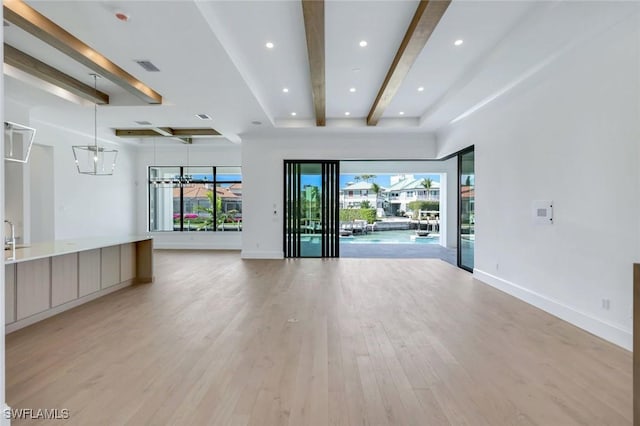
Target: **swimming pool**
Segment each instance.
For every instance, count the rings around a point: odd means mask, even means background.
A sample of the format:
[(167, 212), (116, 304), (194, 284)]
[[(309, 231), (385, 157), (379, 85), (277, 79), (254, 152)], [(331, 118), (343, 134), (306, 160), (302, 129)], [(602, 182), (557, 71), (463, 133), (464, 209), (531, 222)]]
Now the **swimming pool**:
[(396, 230), (394, 231), (380, 231), (370, 232), (365, 235), (359, 235), (359, 234), (349, 237), (340, 237), (340, 244), (439, 244), (439, 234), (432, 234), (427, 237), (415, 238), (415, 230)]

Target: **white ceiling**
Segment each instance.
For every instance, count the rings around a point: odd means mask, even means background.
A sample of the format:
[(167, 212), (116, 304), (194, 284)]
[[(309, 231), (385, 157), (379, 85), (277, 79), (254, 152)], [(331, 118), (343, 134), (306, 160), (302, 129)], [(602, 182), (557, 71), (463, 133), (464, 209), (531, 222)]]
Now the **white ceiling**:
[[(97, 87), (111, 95), (111, 105), (100, 108), (100, 125), (103, 132), (115, 127), (136, 128), (135, 120), (146, 120), (160, 127), (213, 127), (234, 141), (245, 134), (304, 127), (313, 132), (331, 132), (341, 128), (351, 132), (431, 132), (443, 129), (517, 87), (553, 62), (556, 58), (617, 20), (637, 12), (636, 3), (624, 2), (453, 1), (377, 127), (366, 127), (365, 119), (416, 8), (417, 0), (347, 1), (327, 1), (325, 8), (327, 128), (315, 128), (301, 1), (83, 1), (27, 1), (30, 5), (161, 94), (165, 98), (162, 106), (147, 105), (103, 78)], [(83, 107), (31, 88), (6, 76), (4, 96), (27, 105), (49, 120), (74, 126), (72, 118), (89, 116)], [(92, 86), (90, 71), (17, 28), (5, 26), (4, 41)], [(151, 60), (162, 72), (148, 73), (133, 61), (141, 59)], [(119, 10), (131, 15), (129, 22), (118, 21), (113, 14)], [(214, 118), (203, 122), (194, 116), (205, 112)], [(465, 42), (457, 48), (452, 42), (461, 38)], [(276, 44), (272, 50), (265, 47), (267, 40)], [(364, 49), (357, 44), (362, 40), (369, 42)]]

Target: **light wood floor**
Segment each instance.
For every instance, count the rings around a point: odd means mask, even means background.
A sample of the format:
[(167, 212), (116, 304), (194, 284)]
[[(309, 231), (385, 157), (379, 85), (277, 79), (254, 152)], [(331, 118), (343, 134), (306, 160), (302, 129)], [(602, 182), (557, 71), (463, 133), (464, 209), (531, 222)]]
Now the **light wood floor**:
[(472, 279), (471, 275), (439, 260), (342, 259), (338, 260), (242, 261), (236, 253), (158, 251), (156, 259), (156, 283), (129, 288), (7, 336), (7, 402), (14, 408), (69, 408), (72, 419), (66, 424), (195, 425), (446, 425), (631, 425), (632, 407), (631, 354)]

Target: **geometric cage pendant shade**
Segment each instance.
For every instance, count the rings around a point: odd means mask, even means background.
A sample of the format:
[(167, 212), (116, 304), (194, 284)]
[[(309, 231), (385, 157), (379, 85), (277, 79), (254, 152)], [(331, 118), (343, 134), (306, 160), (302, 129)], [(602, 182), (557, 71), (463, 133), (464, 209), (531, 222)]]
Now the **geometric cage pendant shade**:
[(90, 175), (113, 175), (115, 167), (118, 151), (113, 149), (109, 149), (95, 144), (94, 145), (80, 146), (72, 146), (76, 165), (79, 173)]
[[(98, 145), (97, 130), (97, 103), (94, 103), (94, 141), (93, 145), (79, 146), (72, 146), (74, 156), (77, 169), (80, 174), (95, 175), (95, 176), (106, 175), (113, 175), (115, 167), (118, 151), (114, 149), (109, 149)], [(100, 77), (96, 74), (91, 74), (94, 79), (94, 90), (97, 90), (97, 78)]]
[(19, 124), (11, 122), (4, 122), (4, 150), (5, 160), (7, 161), (23, 163), (27, 163), (28, 161), (36, 130), (32, 128)]

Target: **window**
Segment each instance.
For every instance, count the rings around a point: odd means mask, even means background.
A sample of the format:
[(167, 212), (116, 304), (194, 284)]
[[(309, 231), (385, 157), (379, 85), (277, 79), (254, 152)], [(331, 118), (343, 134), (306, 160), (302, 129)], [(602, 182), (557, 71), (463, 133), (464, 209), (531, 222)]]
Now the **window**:
[(240, 167), (164, 167), (150, 166), (149, 171), (149, 231), (242, 231), (242, 179)]
[(414, 191), (408, 191), (406, 195), (408, 197), (413, 197), (414, 195)]

